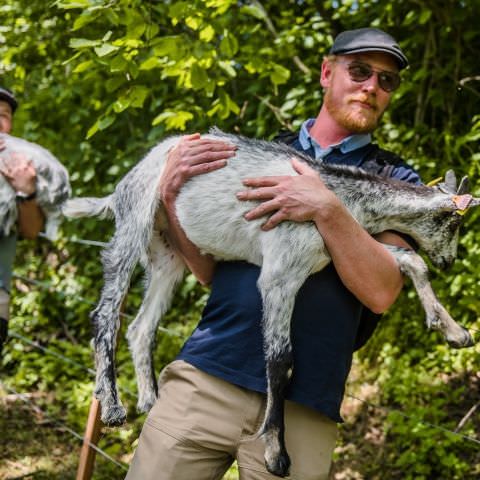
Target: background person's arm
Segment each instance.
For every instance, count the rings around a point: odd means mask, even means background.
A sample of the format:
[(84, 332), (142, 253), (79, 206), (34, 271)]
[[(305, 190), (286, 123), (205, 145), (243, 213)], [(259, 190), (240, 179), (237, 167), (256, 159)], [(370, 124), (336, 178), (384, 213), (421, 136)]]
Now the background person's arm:
[[(0, 171), (15, 191), (20, 193), (27, 198), (36, 193), (36, 172), (32, 162), (20, 153), (12, 153), (11, 157), (5, 161)], [(35, 239), (44, 227), (45, 221), (45, 217), (35, 198), (23, 200), (20, 196), (17, 206), (18, 210), (18, 217), (17, 221), (18, 227), (18, 231), (21, 237), (31, 239)]]

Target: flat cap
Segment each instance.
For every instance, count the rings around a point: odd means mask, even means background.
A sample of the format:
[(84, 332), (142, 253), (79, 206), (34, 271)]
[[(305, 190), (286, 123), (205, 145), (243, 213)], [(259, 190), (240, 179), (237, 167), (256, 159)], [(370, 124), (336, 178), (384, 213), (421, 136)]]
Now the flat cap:
[(8, 103), (12, 110), (12, 114), (17, 109), (18, 105), (18, 103), (13, 93), (9, 90), (3, 87), (0, 87), (0, 101), (4, 101)]
[(343, 55), (348, 54), (374, 51), (387, 53), (392, 55), (398, 63), (400, 70), (408, 66), (408, 62), (407, 58), (398, 45), (394, 38), (382, 30), (374, 28), (359, 28), (361, 29), (349, 30), (340, 33), (335, 39), (329, 54), (338, 55)]

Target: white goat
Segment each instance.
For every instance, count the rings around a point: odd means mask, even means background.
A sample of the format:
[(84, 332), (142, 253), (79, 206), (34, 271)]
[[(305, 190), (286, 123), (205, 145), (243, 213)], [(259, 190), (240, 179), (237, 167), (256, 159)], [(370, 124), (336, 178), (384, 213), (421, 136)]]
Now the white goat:
[[(262, 267), (258, 285), (263, 301), (263, 326), (268, 386), (266, 416), (260, 431), (266, 443), (265, 461), (268, 471), (283, 477), (288, 473), (290, 461), (284, 445), (283, 395), (292, 361), (290, 338), (290, 321), (296, 293), (310, 274), (323, 268), (331, 261), (324, 243), (313, 223), (284, 222), (266, 233), (260, 229), (261, 220), (247, 222), (242, 215), (256, 203), (239, 201), (234, 194), (243, 189), (242, 179), (249, 176), (296, 175), (291, 165), (291, 158), (297, 156), (317, 170), (328, 187), (333, 190), (363, 227), (372, 235), (390, 229), (410, 235), (437, 266), (444, 267), (452, 263), (456, 256), (459, 226), (463, 217), (456, 212), (469, 206), (479, 205), (480, 201), (466, 194), (404, 183), (370, 175), (358, 169), (319, 164), (286, 145), (249, 139), (213, 130), (209, 137), (229, 142), (237, 146), (236, 154), (225, 168), (193, 178), (183, 187), (176, 201), (178, 219), (187, 236), (204, 252), (224, 260), (244, 260)], [(128, 288), (130, 275), (139, 260), (146, 270), (146, 290), (140, 310), (127, 335), (136, 370), (139, 392), (138, 408), (143, 411), (149, 410), (156, 399), (156, 386), (151, 357), (158, 322), (169, 306), (176, 285), (182, 278), (186, 266), (169, 244), (165, 232), (167, 222), (157, 188), (168, 150), (178, 142), (179, 137), (172, 137), (159, 144), (119, 182), (113, 194), (103, 198), (76, 198), (67, 202), (64, 212), (67, 216), (76, 217), (114, 214), (117, 229), (103, 253), (104, 283), (99, 304), (93, 312), (97, 373), (95, 393), (102, 403), (102, 420), (109, 426), (125, 422), (125, 411), (119, 400), (115, 381), (114, 354), (120, 304)], [(438, 301), (428, 281), (426, 264), (414, 251), (393, 247), (386, 247), (393, 253), (402, 272), (411, 277), (426, 311), (428, 326), (440, 330), (452, 346), (459, 347), (472, 345), (471, 335), (453, 320)]]
[[(10, 158), (13, 153), (23, 153), (27, 159), (31, 160), (36, 171), (36, 199), (46, 217), (46, 236), (51, 239), (56, 237), (59, 224), (62, 218), (61, 205), (71, 194), (68, 172), (65, 168), (51, 152), (40, 145), (3, 133), (0, 135), (5, 144), (5, 148), (0, 153), (0, 165)], [(15, 191), (0, 173), (0, 235), (9, 235), (17, 220), (17, 207)]]

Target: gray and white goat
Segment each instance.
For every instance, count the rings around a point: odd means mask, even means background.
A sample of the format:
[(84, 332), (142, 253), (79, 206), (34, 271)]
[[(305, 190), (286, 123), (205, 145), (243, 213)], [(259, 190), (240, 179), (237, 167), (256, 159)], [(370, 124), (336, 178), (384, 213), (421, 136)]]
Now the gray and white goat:
[[(452, 263), (456, 256), (459, 228), (463, 217), (457, 213), (459, 209), (479, 205), (480, 201), (453, 187), (444, 189), (416, 186), (371, 175), (358, 169), (320, 164), (285, 145), (229, 135), (215, 129), (207, 136), (235, 144), (238, 149), (225, 168), (193, 178), (184, 185), (176, 201), (178, 219), (187, 236), (204, 252), (223, 260), (244, 260), (262, 267), (258, 285), (263, 301), (263, 329), (268, 385), (266, 414), (260, 431), (266, 444), (265, 459), (267, 469), (274, 474), (284, 477), (288, 472), (290, 461), (284, 445), (283, 395), (292, 365), (290, 321), (296, 293), (310, 274), (324, 268), (331, 260), (322, 239), (313, 223), (284, 222), (266, 233), (260, 229), (261, 220), (247, 222), (242, 215), (256, 203), (239, 201), (234, 194), (243, 189), (242, 181), (245, 177), (296, 174), (291, 165), (291, 158), (296, 156), (316, 169), (328, 187), (334, 191), (361, 225), (371, 234), (393, 229), (411, 236), (436, 265), (442, 268)], [(76, 198), (67, 202), (64, 212), (67, 216), (76, 217), (114, 214), (116, 231), (103, 253), (104, 283), (99, 303), (91, 315), (95, 326), (95, 346), (97, 371), (95, 394), (102, 404), (102, 420), (109, 426), (125, 422), (125, 410), (120, 402), (115, 380), (114, 355), (120, 305), (127, 291), (132, 270), (139, 260), (146, 271), (146, 289), (139, 313), (128, 329), (127, 335), (135, 366), (139, 391), (138, 408), (147, 412), (155, 401), (157, 391), (151, 356), (158, 323), (170, 304), (175, 287), (185, 273), (185, 265), (169, 244), (166, 235), (167, 221), (157, 188), (168, 151), (178, 142), (179, 136), (162, 141), (121, 180), (112, 194), (103, 198)], [(437, 299), (428, 281), (426, 264), (414, 251), (386, 246), (394, 255), (402, 272), (411, 278), (426, 312), (428, 327), (440, 330), (453, 347), (472, 346), (471, 335), (453, 320)]]
[[(56, 237), (59, 224), (62, 218), (61, 205), (70, 196), (71, 190), (67, 170), (51, 152), (39, 145), (17, 137), (2, 133), (0, 137), (5, 142), (5, 148), (0, 151), (0, 166), (8, 161), (13, 153), (21, 153), (31, 160), (36, 172), (36, 199), (46, 217), (46, 236), (52, 240)], [(0, 174), (0, 235), (9, 235), (17, 220), (17, 213), (16, 193), (4, 176)]]

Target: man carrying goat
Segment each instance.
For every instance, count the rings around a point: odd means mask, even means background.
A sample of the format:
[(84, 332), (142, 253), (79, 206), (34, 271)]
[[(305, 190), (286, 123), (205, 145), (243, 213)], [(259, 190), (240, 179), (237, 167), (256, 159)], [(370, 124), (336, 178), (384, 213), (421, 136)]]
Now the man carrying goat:
[[(167, 366), (160, 378), (158, 399), (146, 420), (127, 480), (187, 480), (220, 479), (233, 461), (237, 461), (241, 478), (251, 480), (277, 478), (264, 467), (264, 443), (255, 436), (265, 410), (266, 378), (261, 326), (262, 302), (257, 286), (260, 268), (244, 262), (215, 262), (190, 242), (179, 225), (175, 210), (175, 200), (182, 186), (193, 176), (222, 168), (235, 153), (235, 148), (227, 143), (208, 140), (197, 134), (184, 137), (171, 151), (159, 187), (169, 219), (169, 239), (190, 269), (203, 284), (211, 284), (212, 290), (201, 321), (174, 362)], [(327, 480), (336, 439), (337, 423), (342, 421), (339, 411), (354, 350), (368, 339), (376, 324), (375, 317), (394, 303), (404, 283), (396, 261), (382, 243), (408, 248), (415, 247), (409, 238), (391, 231), (382, 232), (373, 238), (358, 224), (342, 203), (311, 168), (302, 163), (293, 161), (298, 175), (246, 179), (245, 186), (251, 188), (237, 194), (241, 200), (262, 200), (260, 204), (245, 216), (249, 221), (268, 215), (262, 228), (268, 230), (285, 220), (297, 222), (313, 222), (323, 238), (333, 262), (321, 271), (310, 276), (297, 295), (292, 321), (293, 373), (286, 395), (285, 418), (285, 438), (291, 462), (290, 475), (296, 479)], [(366, 28), (341, 33), (335, 40), (328, 56), (323, 60), (320, 83), (324, 90), (324, 101), (317, 117), (306, 121), (298, 134), (283, 138), (292, 146), (320, 162), (356, 166), (387, 177), (420, 184), (419, 176), (397, 157), (373, 145), (371, 137), (400, 82), (399, 71), (407, 66), (407, 59), (393, 38), (381, 30)], [(288, 458), (285, 465), (269, 465), (269, 470), (283, 476), (289, 471)]]
[[(7, 162), (0, 162), (0, 173), (15, 192), (17, 202), (18, 216), (16, 230), (21, 237), (31, 239), (36, 238), (44, 226), (45, 220), (44, 214), (36, 200), (36, 171), (32, 163), (21, 152), (15, 152), (9, 158)], [(7, 336), (10, 301), (10, 284), (16, 248), (17, 232), (6, 232), (7, 225), (0, 225), (0, 355)], [(10, 90), (0, 87), (0, 133), (10, 133), (12, 129), (13, 116), (18, 104), (16, 99)], [(0, 151), (5, 149), (4, 140), (0, 138)]]

